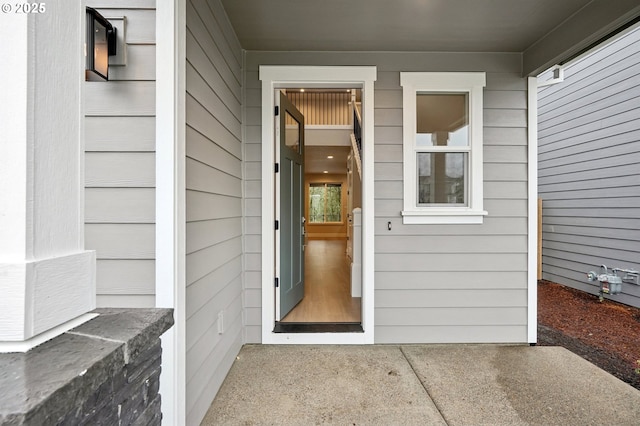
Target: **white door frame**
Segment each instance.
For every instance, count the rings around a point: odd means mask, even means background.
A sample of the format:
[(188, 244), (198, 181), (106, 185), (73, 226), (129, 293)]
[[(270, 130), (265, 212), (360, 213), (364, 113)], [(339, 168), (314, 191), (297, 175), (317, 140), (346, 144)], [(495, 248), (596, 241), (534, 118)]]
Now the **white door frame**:
[[(262, 344), (374, 344), (374, 131), (374, 83), (377, 73), (376, 66), (260, 66), (260, 79), (262, 83), (262, 253)], [(362, 281), (363, 285), (362, 298), (362, 326), (365, 333), (273, 333), (275, 317), (275, 288), (274, 284), (275, 248), (275, 175), (273, 166), (275, 162), (274, 95), (276, 89), (301, 87), (354, 88), (362, 88), (363, 136), (362, 188), (363, 232)]]

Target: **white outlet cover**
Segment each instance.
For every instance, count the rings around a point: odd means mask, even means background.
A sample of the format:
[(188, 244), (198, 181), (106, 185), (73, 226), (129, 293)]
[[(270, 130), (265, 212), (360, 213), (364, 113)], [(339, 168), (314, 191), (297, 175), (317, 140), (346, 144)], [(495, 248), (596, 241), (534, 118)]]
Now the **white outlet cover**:
[(224, 311), (220, 311), (218, 314), (218, 318), (217, 323), (218, 334), (223, 334), (224, 332)]

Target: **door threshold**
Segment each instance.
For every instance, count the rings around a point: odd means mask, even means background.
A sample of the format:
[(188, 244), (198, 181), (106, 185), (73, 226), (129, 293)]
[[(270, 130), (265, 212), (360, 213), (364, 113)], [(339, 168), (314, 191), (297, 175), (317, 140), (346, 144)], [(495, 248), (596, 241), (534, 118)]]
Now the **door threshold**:
[(360, 322), (309, 322), (282, 322), (276, 321), (273, 332), (276, 333), (363, 333), (364, 331)]

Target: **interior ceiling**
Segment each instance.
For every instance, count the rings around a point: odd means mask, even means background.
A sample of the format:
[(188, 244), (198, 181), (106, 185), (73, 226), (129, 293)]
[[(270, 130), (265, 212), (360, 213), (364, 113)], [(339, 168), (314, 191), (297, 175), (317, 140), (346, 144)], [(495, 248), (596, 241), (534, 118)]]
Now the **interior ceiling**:
[[(325, 170), (330, 174), (346, 174), (346, 168), (347, 158), (350, 151), (350, 147), (340, 146), (305, 146), (305, 174), (310, 174), (315, 173), (322, 174)], [(327, 159), (330, 155), (334, 157), (333, 159)]]
[(221, 0), (243, 48), (249, 50), (298, 51), (445, 51), (468, 52), (522, 52), (593, 0), (340, 0)]

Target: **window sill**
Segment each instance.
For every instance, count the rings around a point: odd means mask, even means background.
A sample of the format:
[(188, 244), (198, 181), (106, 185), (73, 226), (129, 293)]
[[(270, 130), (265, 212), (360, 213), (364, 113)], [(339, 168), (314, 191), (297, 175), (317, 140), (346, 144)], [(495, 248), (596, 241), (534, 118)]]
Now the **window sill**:
[(411, 210), (411, 211), (406, 210), (401, 212), (403, 219), (403, 224), (482, 224), (484, 216), (488, 215), (488, 211), (478, 210), (458, 209)]

